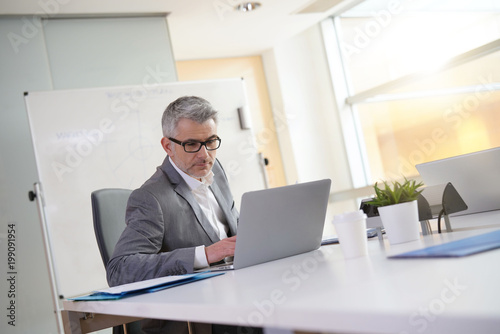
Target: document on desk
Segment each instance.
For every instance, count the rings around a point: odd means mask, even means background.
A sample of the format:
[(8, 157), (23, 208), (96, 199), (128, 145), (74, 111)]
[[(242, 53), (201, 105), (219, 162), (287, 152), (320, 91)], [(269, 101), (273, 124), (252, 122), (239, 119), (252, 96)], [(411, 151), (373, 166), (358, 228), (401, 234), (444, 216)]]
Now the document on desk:
[(459, 240), (425, 248), (391, 256), (388, 258), (431, 258), (454, 257), (461, 257), (478, 253), (498, 248), (500, 248), (500, 230)]
[[(338, 244), (339, 242), (338, 236), (334, 235), (336, 236), (328, 236), (322, 239), (321, 244), (321, 246), (332, 244)], [(377, 236), (377, 229), (375, 228), (371, 228), (367, 229), (367, 238), (372, 238), (376, 236)], [(381, 232), (384, 233), (386, 232)]]
[(140, 294), (153, 292), (197, 281), (224, 274), (224, 272), (211, 273), (211, 271), (191, 274), (174, 276), (169, 276), (151, 279), (122, 285), (99, 290), (97, 290), (89, 294), (72, 298), (68, 298), (68, 300), (77, 301), (115, 300)]

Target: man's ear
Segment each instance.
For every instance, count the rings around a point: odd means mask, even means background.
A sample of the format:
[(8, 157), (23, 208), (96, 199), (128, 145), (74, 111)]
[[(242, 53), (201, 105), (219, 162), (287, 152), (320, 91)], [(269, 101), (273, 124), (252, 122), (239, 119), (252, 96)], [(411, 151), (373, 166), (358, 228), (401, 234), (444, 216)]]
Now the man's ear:
[(162, 137), (161, 140), (161, 145), (167, 154), (170, 156), (172, 155), (172, 143), (168, 138), (164, 137)]

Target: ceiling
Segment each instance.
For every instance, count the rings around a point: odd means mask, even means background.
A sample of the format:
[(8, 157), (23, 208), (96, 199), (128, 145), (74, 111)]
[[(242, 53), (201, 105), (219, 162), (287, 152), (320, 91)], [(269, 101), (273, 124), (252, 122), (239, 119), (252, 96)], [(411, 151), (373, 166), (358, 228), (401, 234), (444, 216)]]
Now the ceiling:
[(245, 1), (233, 0), (92, 0), (54, 0), (50, 1), (30, 0), (17, 1), (9, 0), (0, 0), (0, 15), (22, 15), (45, 14), (51, 17), (68, 15), (147, 14), (168, 13), (168, 22), (175, 59), (180, 60), (231, 57), (254, 55), (259, 54), (285, 40), (310, 27), (333, 13), (363, 1), (361, 0), (260, 0), (261, 7), (251, 12), (241, 12), (234, 10), (235, 6)]
[[(168, 19), (174, 52), (177, 60), (203, 58), (229, 57), (259, 54), (285, 40), (310, 27), (325, 18), (332, 12), (331, 7), (343, 1), (341, 0), (332, 1), (290, 0), (261, 0), (262, 6), (253, 12), (240, 12), (233, 9), (240, 2), (236, 0), (215, 0), (203, 1), (184, 1), (171, 11)], [(319, 12), (299, 13), (307, 10), (308, 5), (322, 2), (327, 4), (326, 8), (318, 7)]]
[[(312, 26), (327, 17), (358, 5), (354, 10), (350, 11), (349, 16), (369, 16), (387, 7), (391, 0), (258, 0), (263, 6), (252, 12), (238, 12), (233, 8), (246, 1), (240, 0), (24, 0), (20, 1), (10, 0), (0, 0), (0, 15), (17, 15), (26, 16), (43, 14), (50, 17), (73, 15), (82, 16), (107, 15), (123, 15), (168, 14), (168, 22), (175, 59), (180, 60), (232, 57), (260, 54), (266, 50)], [(400, 0), (395, 3), (410, 11), (455, 11), (490, 10), (500, 11), (500, 3), (496, 0), (418, 0)]]

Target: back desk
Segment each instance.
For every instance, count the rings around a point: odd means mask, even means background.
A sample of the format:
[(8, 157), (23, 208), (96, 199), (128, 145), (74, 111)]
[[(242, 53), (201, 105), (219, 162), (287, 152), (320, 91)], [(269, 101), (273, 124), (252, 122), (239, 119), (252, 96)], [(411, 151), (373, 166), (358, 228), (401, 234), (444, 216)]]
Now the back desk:
[(500, 333), (500, 249), (461, 258), (435, 259), (386, 259), (389, 255), (489, 232), (500, 228), (500, 210), (472, 215), (452, 218), (453, 232), (426, 236), (415, 242), (391, 246), (385, 238), (382, 242), (374, 238), (368, 242), (369, 256), (345, 261), (338, 245), (329, 245), (312, 252), (227, 273), (223, 275), (183, 286), (115, 301), (97, 302), (63, 302), (66, 332), (78, 333), (140, 318), (150, 318), (283, 328), (312, 332), (403, 333)]

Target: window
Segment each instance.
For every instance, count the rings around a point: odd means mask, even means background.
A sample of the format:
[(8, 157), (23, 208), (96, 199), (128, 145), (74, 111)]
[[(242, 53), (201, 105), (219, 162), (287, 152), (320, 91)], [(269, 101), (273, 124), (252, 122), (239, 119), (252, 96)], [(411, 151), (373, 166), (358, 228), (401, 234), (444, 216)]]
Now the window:
[(373, 1), (367, 1), (331, 19), (336, 38), (329, 41), (325, 33), (325, 43), (336, 43), (342, 58), (342, 71), (332, 70), (332, 77), (338, 73), (344, 73), (347, 90), (347, 104), (354, 118), (353, 126), (359, 143), (361, 159), (368, 184), (383, 179), (391, 179), (417, 176), (415, 164), (500, 146), (500, 31), (500, 4), (495, 4), (491, 1)]

